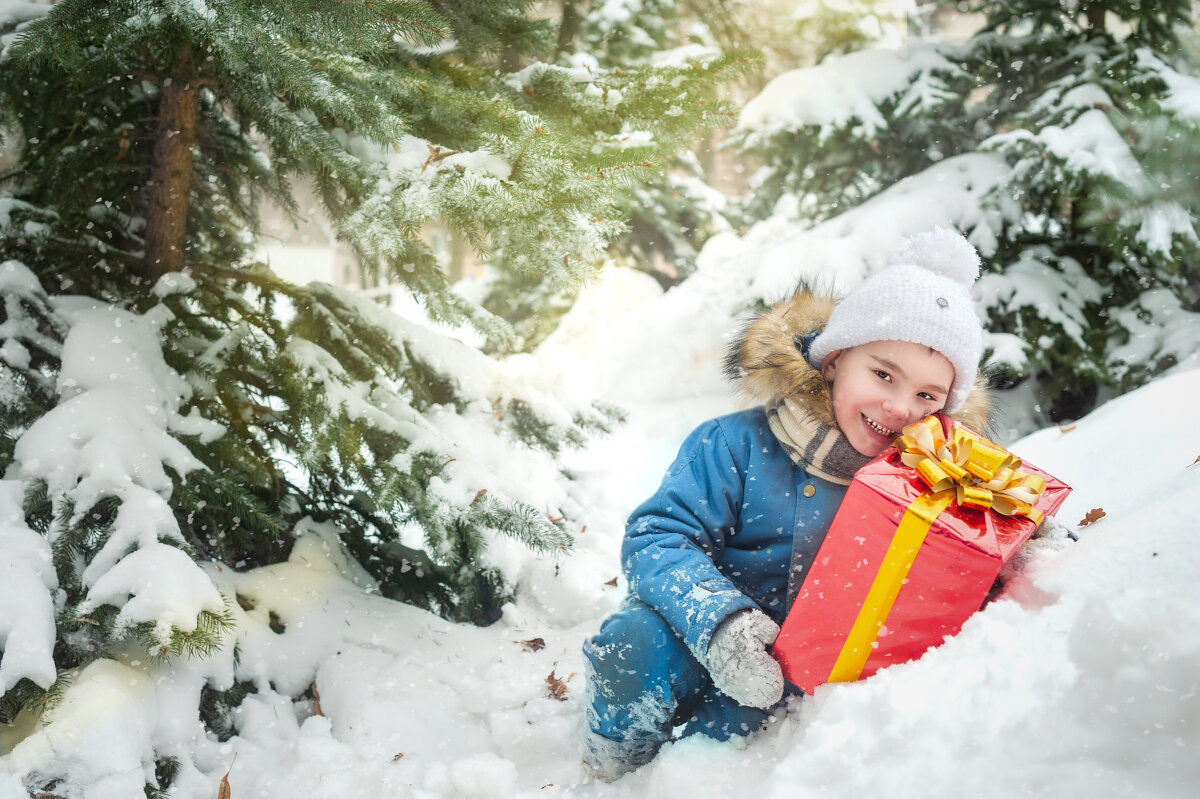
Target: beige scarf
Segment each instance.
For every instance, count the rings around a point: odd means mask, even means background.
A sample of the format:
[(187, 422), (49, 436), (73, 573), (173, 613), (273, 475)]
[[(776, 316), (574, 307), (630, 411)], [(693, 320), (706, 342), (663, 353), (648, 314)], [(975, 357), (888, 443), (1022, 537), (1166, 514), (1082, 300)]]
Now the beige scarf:
[(766, 410), (769, 427), (793, 462), (812, 474), (839, 485), (848, 485), (856, 471), (873, 459), (854, 449), (840, 429), (835, 426), (820, 422), (793, 399), (786, 397), (767, 406)]

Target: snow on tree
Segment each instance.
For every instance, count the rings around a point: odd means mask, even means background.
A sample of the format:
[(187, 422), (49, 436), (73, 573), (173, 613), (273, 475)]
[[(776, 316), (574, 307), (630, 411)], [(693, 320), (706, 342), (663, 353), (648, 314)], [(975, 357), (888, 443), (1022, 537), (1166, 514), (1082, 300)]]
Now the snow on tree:
[[(731, 3), (725, 0), (565, 0), (558, 44), (560, 60), (568, 62), (589, 57), (605, 68), (642, 64), (666, 65), (708, 61), (722, 53), (744, 60), (747, 53), (738, 49), (752, 44), (755, 49), (754, 65), (811, 63), (819, 55), (861, 47), (869, 41), (894, 40), (911, 4), (885, 0), (819, 0), (807, 3), (781, 2)], [(698, 253), (710, 237), (739, 227), (746, 221), (740, 202), (711, 186), (716, 160), (713, 152), (724, 146), (711, 134), (708, 140), (679, 151), (673, 163), (653, 179), (639, 184), (627, 195), (622, 207), (630, 222), (629, 233), (614, 240), (608, 254), (616, 261), (650, 273), (662, 286), (674, 285), (694, 272)], [(748, 91), (761, 86), (760, 70), (747, 71), (748, 63), (741, 70), (737, 84), (723, 85), (718, 94), (741, 104)], [(633, 142), (644, 133), (634, 132), (629, 139)]]
[[(727, 68), (723, 77), (744, 77), (761, 62), (757, 55), (736, 47), (722, 24), (728, 10), (722, 0), (608, 0), (589, 3), (565, 2), (558, 46), (560, 62), (596, 64), (600, 69), (626, 69), (635, 65), (678, 68), (694, 65), (730, 63), (737, 66), (736, 71)], [(682, 142), (671, 160), (650, 179), (637, 184), (622, 200), (620, 207), (631, 223), (627, 234), (614, 239), (608, 257), (652, 274), (663, 285), (675, 284), (692, 272), (699, 249), (712, 234), (730, 229), (727, 198), (708, 184), (704, 166), (689, 142)], [(718, 113), (728, 106), (717, 102), (717, 83), (683, 99), (680, 106), (666, 109), (669, 115), (680, 115), (688, 105), (704, 104)], [(649, 135), (646, 129), (629, 128), (625, 133), (628, 146), (636, 146)]]
[[(960, 2), (958, 9), (982, 14), (984, 26), (962, 45), (920, 41), (903, 50), (870, 50), (827, 58), (820, 65), (779, 75), (743, 111), (738, 127), (742, 148), (765, 162), (755, 179), (753, 210), (761, 219), (773, 213), (814, 222), (830, 219), (924, 173), (953, 174), (955, 162), (965, 158), (989, 160), (989, 185), (972, 187), (979, 206), (958, 209), (952, 221), (967, 231), (986, 259), (977, 297), (989, 328), (990, 361), (1009, 385), (1032, 379), (1046, 420), (1080, 417), (1109, 391), (1121, 391), (1143, 382), (1200, 347), (1200, 319), (1193, 287), (1197, 281), (1196, 173), (1181, 168), (1178, 156), (1192, 152), (1200, 130), (1200, 83), (1178, 39), (1191, 20), (1190, 3), (1042, 2)], [(936, 202), (936, 195), (911, 194), (911, 203)], [(939, 183), (926, 181), (929, 192), (940, 193)]]
[(258, 202), (265, 197), (296, 213), (290, 181), (313, 179), (324, 211), (364, 265), (409, 288), (434, 320), (476, 327), (498, 351), (521, 346), (512, 326), (451, 287), (421, 228), (434, 219), (465, 237), (494, 270), (542, 291), (566, 291), (591, 273), (606, 244), (625, 229), (617, 199), (699, 129), (720, 121), (720, 104), (698, 101), (734, 62), (728, 59), (621, 71), (529, 61), (552, 52), (554, 27), (527, 14), (527, 2), (204, 2), (67, 0), (48, 6), (0, 2), (0, 130), (16, 160), (0, 177), (0, 536), (13, 556), (0, 583), (1, 721), (44, 704), (71, 671), (138, 641), (155, 656), (212, 652), (237, 617), (236, 598), (219, 593), (201, 563), (246, 568), (286, 559), (300, 523), (328, 523), (383, 593), (461, 620), (494, 620), (506, 593), (505, 548), (566, 552), (580, 516), (556, 455), (612, 423), (618, 412), (550, 384), (519, 357), (500, 359), (406, 321), (347, 291), (321, 284), (291, 285), (254, 260)]

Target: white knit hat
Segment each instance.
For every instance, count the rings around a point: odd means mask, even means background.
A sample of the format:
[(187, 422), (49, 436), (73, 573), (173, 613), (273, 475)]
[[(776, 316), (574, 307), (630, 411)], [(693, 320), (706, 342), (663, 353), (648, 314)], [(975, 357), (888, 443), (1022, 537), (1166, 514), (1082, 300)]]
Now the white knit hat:
[(907, 238), (889, 260), (889, 265), (854, 288), (836, 307), (822, 332), (813, 340), (808, 355), (814, 365), (822, 366), (826, 357), (837, 351), (875, 341), (898, 340), (924, 345), (946, 356), (956, 373), (943, 410), (949, 413), (960, 409), (974, 384), (982, 351), (982, 329), (969, 292), (980, 271), (980, 257), (974, 248), (960, 233), (941, 227)]

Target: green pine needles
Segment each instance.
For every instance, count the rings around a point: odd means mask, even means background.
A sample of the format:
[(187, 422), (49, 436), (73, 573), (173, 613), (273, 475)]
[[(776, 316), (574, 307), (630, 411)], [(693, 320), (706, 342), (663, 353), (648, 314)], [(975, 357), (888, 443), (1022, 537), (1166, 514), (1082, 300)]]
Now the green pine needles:
[[(761, 54), (737, 48), (732, 42), (750, 40), (745, 33), (724, 30), (731, 10), (720, 2), (707, 0), (646, 0), (625, 5), (617, 15), (607, 3), (565, 2), (565, 18), (558, 42), (558, 63), (568, 66), (593, 65), (599, 69), (627, 69), (632, 65), (659, 64), (654, 83), (663, 100), (658, 112), (683, 123), (693, 109), (702, 108), (709, 128), (732, 115), (719, 100), (719, 90), (761, 68)], [(705, 241), (715, 233), (732, 229), (724, 198), (704, 182), (706, 163), (711, 163), (714, 144), (711, 135), (702, 142), (681, 141), (666, 169), (657, 169), (620, 197), (619, 216), (629, 220), (628, 228), (611, 243), (609, 255), (620, 262), (650, 273), (664, 285), (675, 285), (693, 272), (697, 256)], [(653, 123), (625, 126), (624, 147), (634, 147), (646, 140)], [(685, 98), (676, 88), (683, 78), (695, 73), (709, 74), (715, 79), (706, 84), (690, 80)], [(662, 67), (673, 64), (674, 77)]]

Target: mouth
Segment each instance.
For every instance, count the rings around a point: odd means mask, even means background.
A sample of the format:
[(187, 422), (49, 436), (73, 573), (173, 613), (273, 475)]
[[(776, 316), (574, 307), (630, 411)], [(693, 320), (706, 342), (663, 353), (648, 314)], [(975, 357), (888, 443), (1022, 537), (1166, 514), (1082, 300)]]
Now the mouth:
[(868, 427), (881, 436), (888, 438), (889, 440), (895, 438), (897, 434), (897, 431), (884, 427), (867, 416), (863, 415), (862, 417)]

